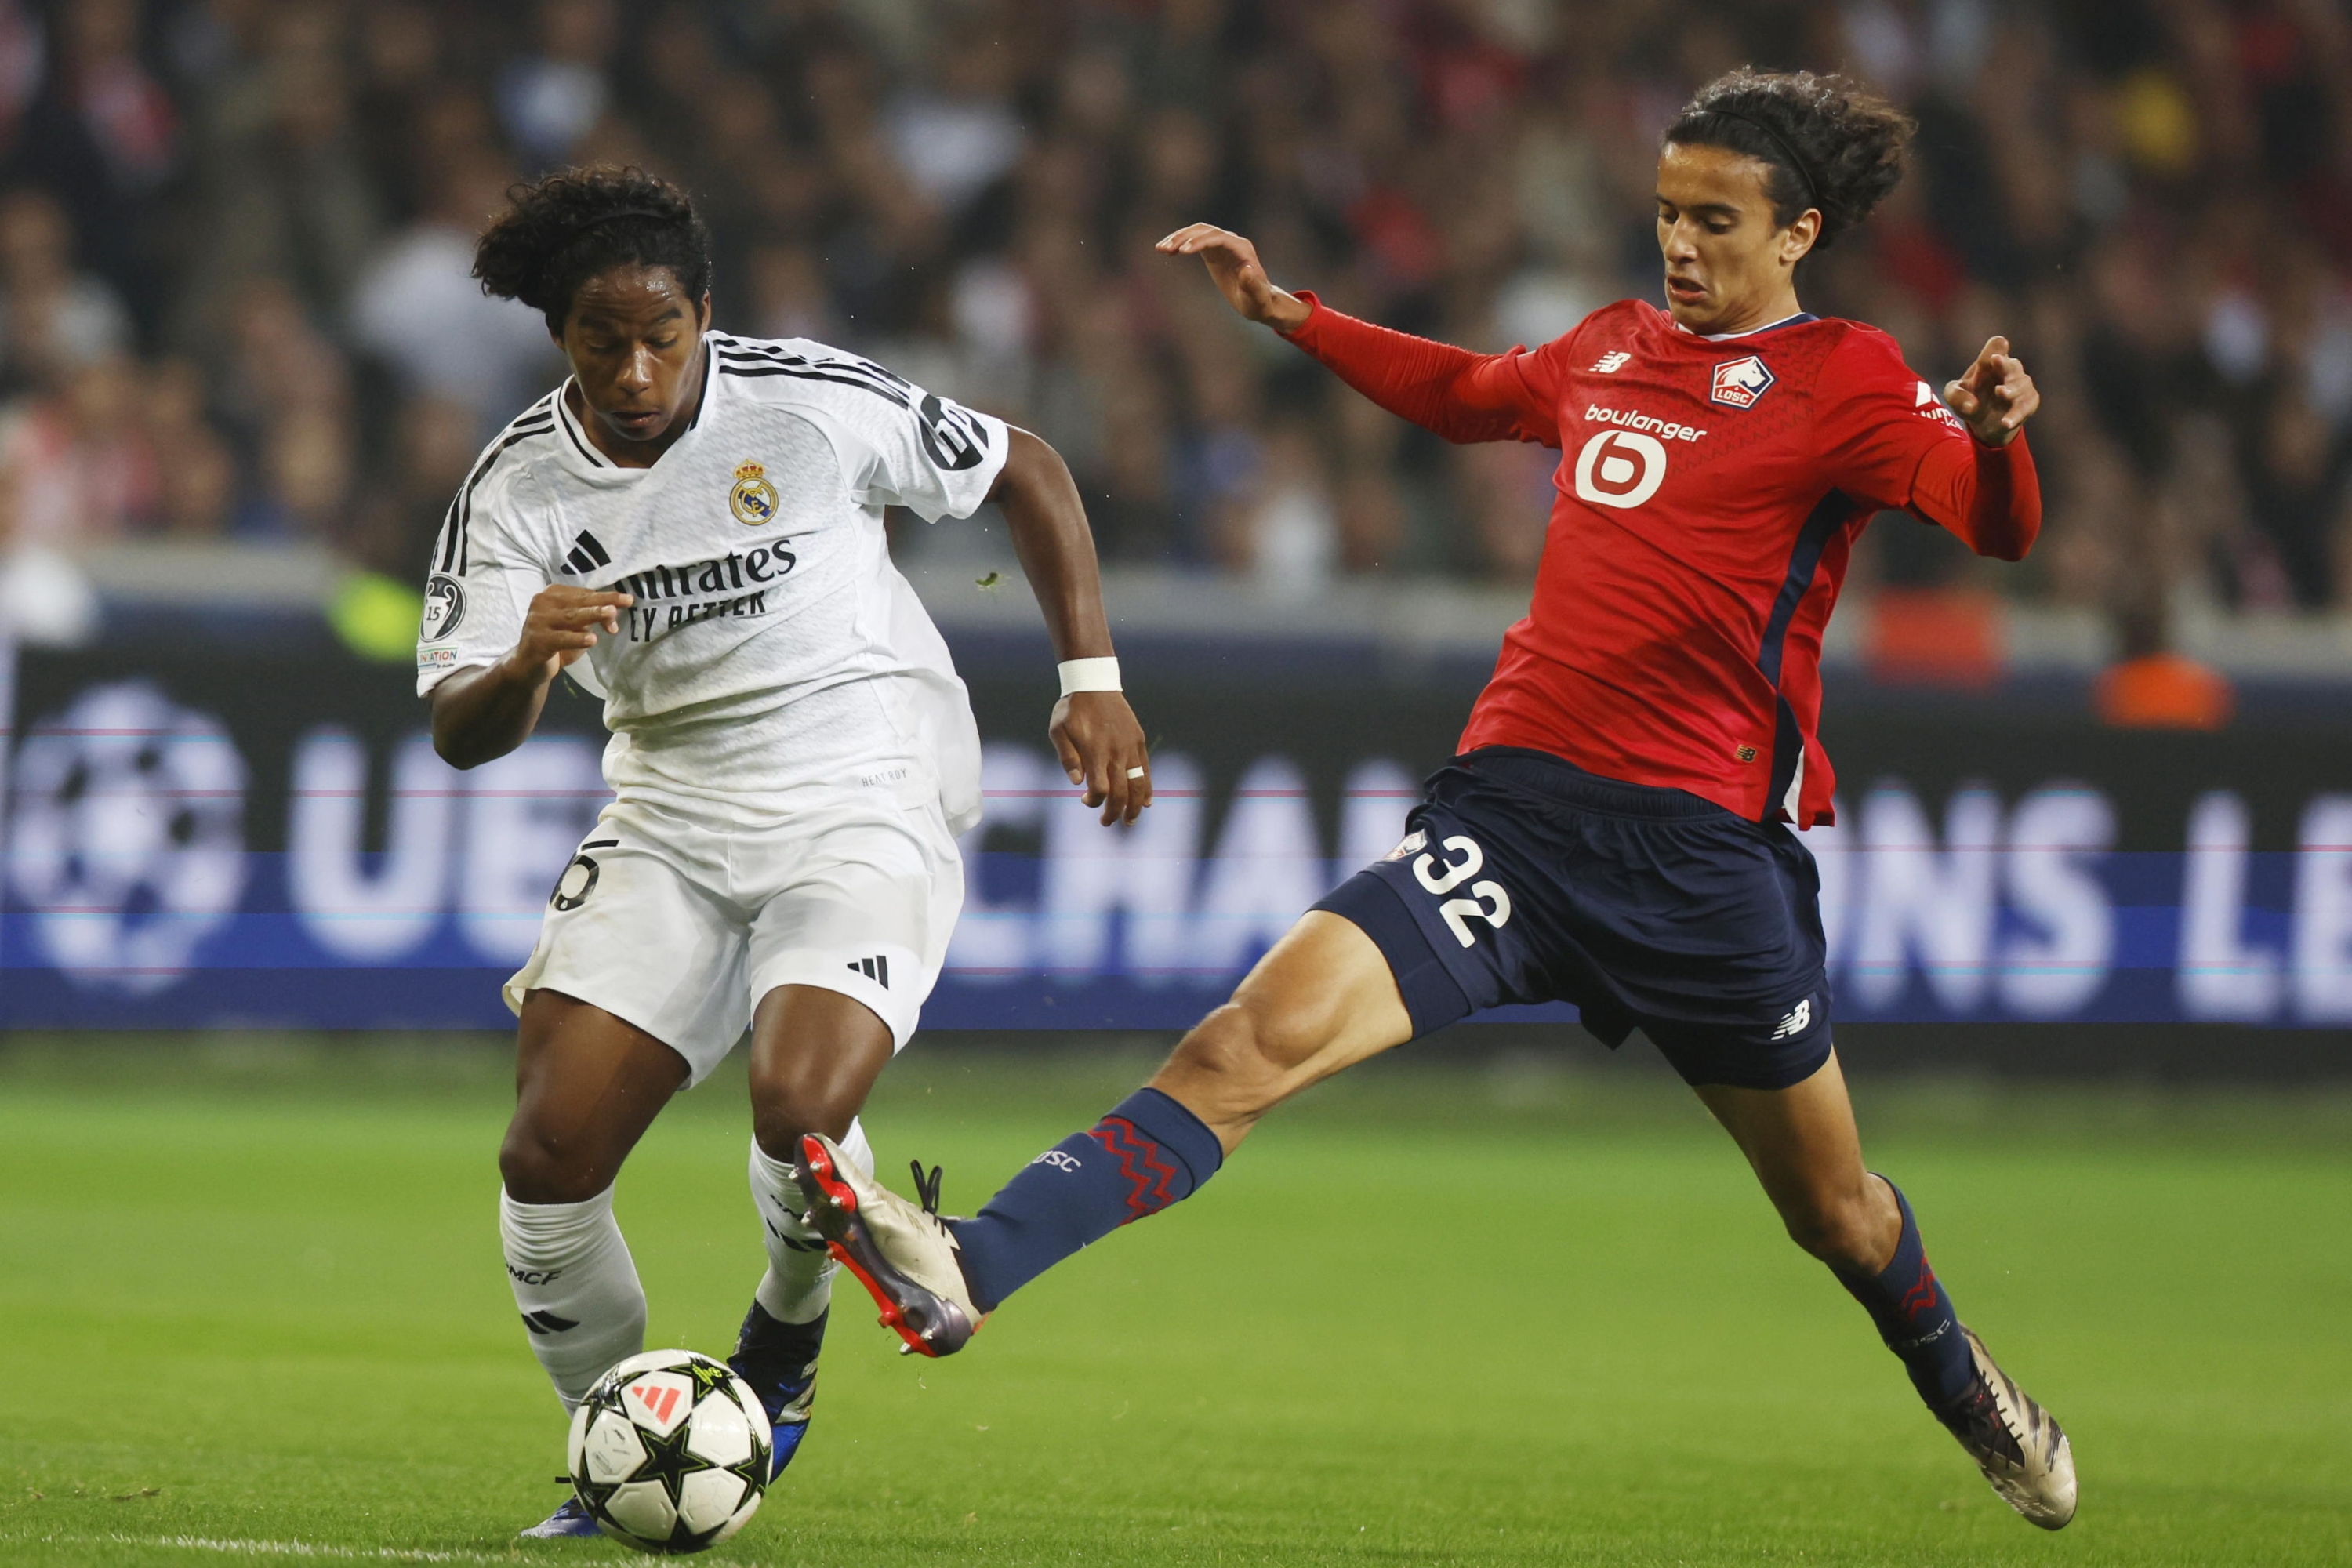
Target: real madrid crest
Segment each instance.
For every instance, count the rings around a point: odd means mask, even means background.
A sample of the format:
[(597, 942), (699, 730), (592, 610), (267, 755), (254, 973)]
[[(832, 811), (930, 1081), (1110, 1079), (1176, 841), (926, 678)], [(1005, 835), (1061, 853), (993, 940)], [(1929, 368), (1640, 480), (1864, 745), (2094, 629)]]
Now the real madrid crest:
[(734, 483), (729, 494), (729, 507), (738, 521), (747, 526), (758, 527), (772, 521), (777, 514), (780, 500), (777, 490), (766, 479), (763, 464), (748, 459), (734, 469)]

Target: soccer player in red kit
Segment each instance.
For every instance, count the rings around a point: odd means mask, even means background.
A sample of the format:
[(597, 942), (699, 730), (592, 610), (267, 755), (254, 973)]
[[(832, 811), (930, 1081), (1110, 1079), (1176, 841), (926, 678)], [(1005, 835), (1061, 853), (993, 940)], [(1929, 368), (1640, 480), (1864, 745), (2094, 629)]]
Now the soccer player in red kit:
[(1899, 180), (1910, 122), (1843, 78), (1739, 71), (1701, 89), (1663, 139), (1655, 195), (1667, 309), (1623, 300), (1538, 350), (1484, 355), (1383, 330), (1273, 286), (1247, 239), (1204, 224), (1169, 236), (1161, 251), (1199, 257), (1237, 312), (1271, 327), (1381, 405), (1454, 442), (1523, 440), (1559, 449), (1556, 496), (1530, 614), (1511, 629), (1452, 763), (1432, 778), (1402, 845), (1308, 911), (1136, 1096), (1029, 1165), (971, 1219), (947, 1219), (880, 1188), (813, 1137), (798, 1172), (815, 1222), (913, 1350), (946, 1354), (1019, 1285), (1113, 1228), (1190, 1195), (1271, 1107), (1325, 1076), (1492, 1005), (1564, 999), (1612, 1047), (1640, 1027), (1738, 1142), (1793, 1237), (1859, 1300), (1930, 1407), (2020, 1514), (2050, 1530), (2072, 1519), (2076, 1489), (2069, 1441), (1958, 1320), (1901, 1193), (1866, 1167), (1833, 1047), (1814, 864), (1794, 832), (1830, 818), (1833, 773), (1818, 740), (1820, 644), (1856, 537), (1876, 511), (1904, 510), (2005, 561), (2022, 557), (2040, 529), (2040, 492), (2022, 428), (2039, 394), (2000, 337), (1938, 398), (1883, 331), (1801, 310), (1798, 263), (1860, 222)]

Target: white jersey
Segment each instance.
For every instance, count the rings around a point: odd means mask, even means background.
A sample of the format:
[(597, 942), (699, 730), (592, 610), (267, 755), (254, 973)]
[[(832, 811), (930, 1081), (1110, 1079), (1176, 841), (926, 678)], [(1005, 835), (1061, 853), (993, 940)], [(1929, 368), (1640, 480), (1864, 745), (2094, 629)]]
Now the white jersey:
[(532, 405), (488, 447), (452, 505), (433, 560), (418, 648), (420, 696), (457, 669), (494, 663), (514, 648), (530, 598), (550, 583), (614, 589), (635, 595), (617, 637), (604, 637), (570, 672), (604, 699), (606, 781), (615, 792), (730, 826), (766, 826), (840, 792), (880, 791), (901, 802), (935, 795), (956, 833), (979, 818), (979, 742), (967, 696), (938, 630), (887, 553), (884, 508), (902, 504), (929, 521), (970, 515), (983, 500), (1008, 456), (1008, 429), (1001, 421), (930, 395), (873, 363), (806, 340), (757, 341), (709, 332), (702, 400), (693, 423), (649, 469), (616, 467), (594, 447), (557, 390)]

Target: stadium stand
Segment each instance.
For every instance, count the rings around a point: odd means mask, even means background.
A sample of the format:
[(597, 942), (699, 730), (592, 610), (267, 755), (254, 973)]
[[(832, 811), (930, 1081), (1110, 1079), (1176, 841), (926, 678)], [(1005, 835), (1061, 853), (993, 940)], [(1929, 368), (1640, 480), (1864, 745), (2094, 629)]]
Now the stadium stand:
[[(2132, 631), (2093, 645), (2166, 647), (2224, 613), (2342, 610), (2352, 589), (2352, 21), (2332, 0), (1777, 0), (1615, 5), (1532, 0), (726, 0), (627, 8), (602, 0), (488, 6), (416, 0), (0, 0), (0, 555), (52, 589), (17, 616), (24, 635), (72, 636), (72, 560), (120, 539), (299, 546), (407, 582), (475, 446), (556, 368), (530, 312), (480, 298), (466, 275), (469, 233), (509, 178), (568, 162), (634, 161), (687, 181), (714, 214), (720, 247), (719, 322), (734, 331), (822, 336), (1040, 430), (1073, 460), (1114, 564), (1253, 580), (1268, 600), (1306, 602), (1363, 574), (1517, 587), (1531, 574), (1550, 461), (1533, 447), (1448, 448), (1388, 418), (1229, 314), (1192, 273), (1150, 254), (1151, 237), (1201, 216), (1251, 233), (1281, 276), (1382, 321), (1480, 347), (1543, 341), (1604, 300), (1654, 289), (1648, 184), (1654, 139), (1691, 85), (1732, 64), (1841, 66), (1896, 97), (1921, 122), (1916, 176), (1868, 231), (1818, 263), (1808, 303), (1882, 323), (1939, 381), (1994, 330), (2012, 335), (2049, 395), (2033, 437), (2053, 497), (2048, 538), (2027, 569), (1981, 576), (1954, 543), (1924, 528), (1875, 528), (1853, 581), (1932, 618), (1991, 594)], [(908, 547), (951, 565), (961, 544), (943, 531)]]

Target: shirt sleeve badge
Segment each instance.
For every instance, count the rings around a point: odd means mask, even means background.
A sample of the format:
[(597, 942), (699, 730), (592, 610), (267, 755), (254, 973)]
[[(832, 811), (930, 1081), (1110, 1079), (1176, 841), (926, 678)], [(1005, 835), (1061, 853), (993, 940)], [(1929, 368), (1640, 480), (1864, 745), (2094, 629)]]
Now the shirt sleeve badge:
[(420, 639), (426, 643), (439, 642), (454, 636), (461, 624), (466, 605), (464, 588), (457, 579), (446, 574), (436, 574), (429, 579), (424, 594)]

